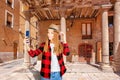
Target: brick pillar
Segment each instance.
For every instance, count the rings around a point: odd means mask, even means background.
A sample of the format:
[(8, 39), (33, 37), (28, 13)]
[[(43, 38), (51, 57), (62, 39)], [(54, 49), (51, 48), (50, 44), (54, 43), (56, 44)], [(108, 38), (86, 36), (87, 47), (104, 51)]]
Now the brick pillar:
[(120, 49), (119, 51), (120, 47), (120, 0), (117, 0), (115, 4), (114, 11), (115, 11), (114, 20), (114, 52), (113, 50), (114, 54), (114, 69), (116, 72), (120, 72)]
[[(64, 17), (61, 17), (61, 31), (65, 33), (65, 38), (66, 36), (66, 21)], [(66, 62), (66, 56), (64, 56), (64, 62)], [(62, 39), (61, 40), (62, 42)]]
[[(103, 71), (107, 72), (106, 71), (112, 71), (112, 69), (109, 64), (110, 64), (110, 61), (109, 61), (109, 32), (108, 32), (108, 8), (106, 8), (106, 6), (103, 6), (103, 13), (102, 13), (102, 64), (101, 67)], [(105, 8), (104, 8), (105, 7)]]

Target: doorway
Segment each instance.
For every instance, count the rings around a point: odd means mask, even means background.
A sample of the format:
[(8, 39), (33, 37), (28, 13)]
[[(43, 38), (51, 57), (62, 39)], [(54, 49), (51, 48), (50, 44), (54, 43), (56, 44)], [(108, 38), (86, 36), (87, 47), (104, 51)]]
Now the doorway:
[(17, 59), (17, 48), (18, 44), (14, 42), (13, 45), (14, 43), (13, 47), (13, 51), (14, 53), (13, 58), (16, 59)]
[(81, 62), (85, 62), (90, 63), (90, 62), (92, 55), (92, 45), (91, 45), (87, 43), (84, 43), (79, 45), (79, 50), (78, 48), (79, 52), (79, 61)]

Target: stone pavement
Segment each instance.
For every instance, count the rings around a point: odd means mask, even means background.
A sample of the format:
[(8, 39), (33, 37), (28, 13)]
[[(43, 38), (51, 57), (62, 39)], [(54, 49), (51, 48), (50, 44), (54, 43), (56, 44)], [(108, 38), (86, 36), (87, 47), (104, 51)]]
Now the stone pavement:
[[(91, 65), (83, 63), (66, 63), (67, 71), (63, 77), (63, 80), (120, 80), (120, 73), (116, 74), (112, 72), (106, 72), (106, 73), (101, 71), (98, 67), (100, 66), (96, 65)], [(0, 64), (0, 80), (40, 80), (39, 69), (40, 71), (40, 61), (38, 61), (36, 66), (35, 67), (30, 69), (26, 69), (23, 65), (23, 59), (19, 59), (19, 60), (12, 61)]]
[[(28, 69), (25, 67), (24, 67), (23, 63), (23, 59), (18, 59), (20, 60), (15, 60), (3, 63), (0, 64), (0, 80), (40, 80), (39, 69), (39, 64), (35, 66), (35, 68)], [(37, 62), (40, 63), (40, 61)]]
[(63, 76), (63, 80), (120, 80), (120, 73), (114, 74), (116, 73), (110, 72), (102, 72), (99, 68), (98, 69), (99, 65), (91, 65), (83, 63), (68, 63), (66, 64), (68, 69), (66, 74)]

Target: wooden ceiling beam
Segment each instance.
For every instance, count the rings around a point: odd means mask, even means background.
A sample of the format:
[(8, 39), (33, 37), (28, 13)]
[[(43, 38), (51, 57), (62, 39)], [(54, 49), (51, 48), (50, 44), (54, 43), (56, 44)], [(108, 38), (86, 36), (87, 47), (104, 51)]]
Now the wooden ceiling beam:
[(87, 7), (84, 17), (86, 18), (87, 17), (90, 10), (90, 7)]
[(90, 7), (89, 7), (88, 11), (85, 16), (86, 18), (89, 17), (93, 9)]
[[(55, 1), (51, 0), (47, 1), (48, 0), (20, 0), (28, 4), (30, 8), (28, 9), (34, 10), (36, 16), (39, 17), (40, 20), (45, 19), (61, 19), (59, 18), (64, 14), (62, 13), (61, 12), (62, 9), (66, 9), (66, 12), (65, 10), (64, 15), (66, 18), (70, 18), (71, 14), (71, 12), (74, 16), (74, 18), (86, 18), (97, 17), (101, 12), (101, 5), (103, 5), (110, 2), (110, 0), (53, 0)], [(50, 1), (52, 2), (49, 2)]]
[(95, 9), (92, 9), (92, 10), (89, 16), (91, 19), (93, 12), (94, 14)]
[(43, 17), (39, 12), (38, 12), (37, 11), (38, 18), (39, 16), (42, 21)]
[(39, 0), (33, 0), (36, 6), (40, 5), (39, 2), (40, 4)]
[(78, 18), (79, 18), (82, 11), (82, 8), (77, 8), (79, 9), (78, 14)]
[(83, 10), (83, 8), (81, 8), (81, 12), (79, 17), (81, 18)]
[(82, 9), (81, 16), (79, 17), (84, 17), (87, 10), (87, 7), (86, 7)]
[(57, 19), (57, 10), (52, 10), (52, 12), (54, 19)]
[(61, 12), (57, 11), (57, 19), (60, 19), (61, 15), (60, 17), (60, 13)]
[(41, 16), (40, 18), (37, 13), (33, 14), (39, 19), (37, 20), (41, 20)]
[(100, 9), (99, 9), (95, 16), (96, 17), (100, 14), (102, 10)]
[(38, 9), (39, 17), (40, 15), (42, 19), (45, 19), (44, 14), (39, 10)]
[(49, 8), (48, 12), (50, 15), (52, 19), (54, 19), (53, 15), (50, 9)]
[(96, 13), (97, 15), (98, 9), (95, 9), (94, 13), (90, 16), (93, 17), (95, 17)]
[(75, 11), (75, 18), (79, 17), (79, 12), (80, 14), (79, 8), (76, 8)]
[(48, 19), (52, 19), (52, 18), (49, 12), (47, 11), (49, 10), (44, 11), (46, 12), (46, 15), (50, 18)]
[(66, 14), (65, 13), (66, 18), (70, 18), (70, 15), (72, 11), (72, 9), (67, 9)]
[(41, 10), (41, 11), (48, 20), (49, 18), (45, 11), (47, 10)]

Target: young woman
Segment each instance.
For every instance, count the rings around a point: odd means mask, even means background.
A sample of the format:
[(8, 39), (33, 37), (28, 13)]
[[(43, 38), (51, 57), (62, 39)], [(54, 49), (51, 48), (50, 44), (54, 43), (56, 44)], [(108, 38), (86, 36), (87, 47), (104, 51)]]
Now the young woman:
[[(65, 36), (63, 32), (59, 32), (59, 26), (54, 24), (51, 24), (48, 29), (48, 33), (47, 34), (48, 37), (46, 41), (47, 42), (43, 42), (38, 49), (34, 50), (29, 50), (28, 52), (31, 57), (33, 57), (37, 56), (41, 53), (43, 53), (42, 56), (41, 65), (41, 69), (40, 73), (41, 77), (41, 80), (62, 80), (62, 75), (66, 72), (66, 68), (64, 64), (63, 58), (63, 54), (65, 55), (69, 55), (70, 52), (69, 51), (68, 44), (67, 44)], [(61, 43), (60, 39), (60, 35), (61, 36), (63, 40)]]

